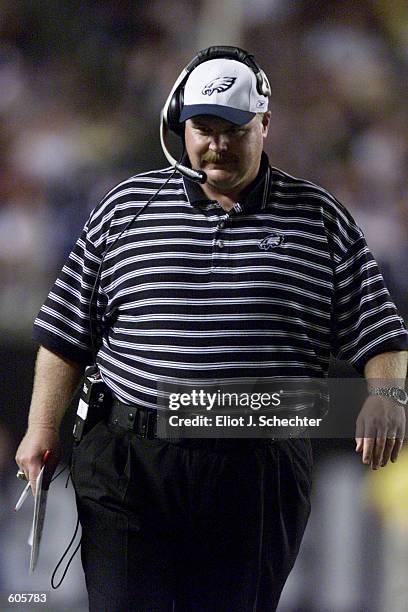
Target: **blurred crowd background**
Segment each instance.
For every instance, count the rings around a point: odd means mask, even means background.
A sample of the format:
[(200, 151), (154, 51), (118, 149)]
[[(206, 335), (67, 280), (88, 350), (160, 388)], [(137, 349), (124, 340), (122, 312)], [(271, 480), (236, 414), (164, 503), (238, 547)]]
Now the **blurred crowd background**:
[[(405, 0), (227, 0), (102, 0), (60, 1), (0, 0), (0, 333), (1, 393), (0, 450), (0, 535), (11, 532), (8, 508), (15, 493), (13, 453), (25, 425), (35, 350), (30, 338), (32, 321), (93, 207), (115, 183), (135, 173), (167, 165), (160, 148), (158, 133), (160, 109), (181, 69), (199, 49), (211, 44), (235, 44), (252, 51), (270, 78), (272, 121), (266, 149), (273, 166), (326, 187), (350, 210), (364, 231), (402, 316), (408, 318), (408, 205), (407, 182), (408, 152), (408, 6)], [(314, 512), (300, 560), (283, 599), (281, 611), (364, 612), (408, 610), (408, 591), (399, 584), (400, 571), (408, 572), (408, 516), (388, 525), (393, 512), (382, 500), (383, 491), (390, 493), (390, 507), (398, 473), (395, 508), (400, 507), (401, 493), (408, 514), (408, 482), (397, 463), (382, 473), (370, 475), (351, 454), (354, 447), (328, 444), (318, 451)], [(16, 535), (17, 559), (11, 567), (4, 552), (0, 552), (0, 591), (16, 587), (26, 568), (19, 565), (25, 541)], [(84, 590), (82, 585), (65, 589), (64, 606), (78, 605)], [(399, 570), (387, 565), (392, 556), (404, 561)]]

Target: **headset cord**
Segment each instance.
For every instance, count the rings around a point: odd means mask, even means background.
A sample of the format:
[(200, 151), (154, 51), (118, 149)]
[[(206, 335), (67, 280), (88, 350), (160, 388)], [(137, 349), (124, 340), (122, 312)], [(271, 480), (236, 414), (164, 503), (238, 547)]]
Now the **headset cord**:
[[(166, 180), (157, 190), (138, 212), (132, 218), (125, 227), (115, 239), (105, 252), (100, 262), (91, 293), (89, 308), (90, 332), (93, 362), (96, 366), (96, 352), (95, 341), (93, 331), (93, 319), (92, 315), (94, 298), (97, 284), (101, 274), (102, 266), (106, 256), (120, 238), (132, 225), (137, 218), (147, 207), (173, 177), (178, 170), (175, 169)], [(57, 584), (54, 582), (56, 574), (63, 561), (70, 550), (77, 535), (79, 526), (79, 516), (77, 512), (77, 519), (74, 533), (67, 547), (55, 568), (51, 577), (51, 585), (53, 589), (58, 589), (64, 580), (71, 563), (80, 547), (82, 536), (68, 561), (61, 578)], [(72, 481), (71, 468), (70, 468), (65, 486), (67, 488), (70, 477)], [(55, 480), (67, 467), (66, 465), (51, 481)], [(184, 155), (184, 149), (181, 157), (180, 162)]]
[(79, 525), (79, 517), (77, 512), (77, 519), (75, 528), (74, 533), (66, 549), (54, 570), (51, 579), (51, 585), (54, 590), (58, 589), (64, 580), (71, 563), (79, 548), (81, 544), (82, 536), (80, 539), (74, 551), (68, 561), (61, 578), (57, 584), (54, 583), (55, 576), (59, 568), (69, 551), (76, 537), (78, 531)]
[[(76, 524), (72, 538), (63, 554), (55, 568), (51, 577), (51, 586), (54, 590), (59, 588), (65, 578), (70, 565), (80, 546), (82, 538), (80, 539), (78, 544), (75, 549), (68, 561), (61, 578), (58, 583), (59, 584), (54, 584), (55, 576), (59, 568), (72, 546), (78, 532), (79, 524), (79, 516), (77, 512), (77, 519)], [(70, 467), (67, 479), (65, 485), (67, 489), (70, 478), (72, 482), (71, 469), (71, 463), (72, 455), (70, 461)], [(54, 476), (51, 482), (57, 478), (68, 468), (68, 464), (55, 476)]]
[[(143, 213), (153, 199), (157, 197), (160, 192), (173, 177), (177, 171), (176, 167), (174, 170), (166, 180), (156, 191), (137, 213), (132, 218), (107, 249), (104, 254), (99, 265), (92, 289), (89, 306), (90, 338), (91, 342), (92, 356), (93, 363), (96, 367), (96, 359), (97, 353), (94, 334), (93, 303), (97, 285), (101, 274), (103, 262), (108, 254), (116, 243), (127, 230), (129, 230), (132, 225), (139, 215)], [(96, 304), (96, 314), (95, 318), (96, 326), (97, 328), (97, 302)], [(184, 149), (181, 157), (180, 162), (184, 155)]]
[[(61, 579), (57, 585), (54, 585), (54, 581), (55, 575), (66, 555), (68, 553), (77, 534), (79, 525), (79, 518), (77, 514), (77, 521), (75, 529), (74, 534), (66, 550), (55, 568), (51, 578), (51, 585), (53, 589), (57, 589), (61, 584), (64, 579), (70, 565), (81, 543), (81, 539), (75, 550), (71, 556), (68, 562)], [(67, 468), (69, 464), (67, 464), (55, 475), (51, 478), (50, 484), (56, 480)], [(69, 470), (68, 476), (65, 484), (65, 488), (67, 488), (71, 474), (71, 470)]]

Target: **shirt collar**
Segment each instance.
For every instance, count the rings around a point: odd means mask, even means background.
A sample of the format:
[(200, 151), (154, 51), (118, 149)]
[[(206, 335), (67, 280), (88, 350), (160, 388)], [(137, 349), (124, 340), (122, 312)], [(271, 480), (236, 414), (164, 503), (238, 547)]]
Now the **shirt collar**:
[[(269, 167), (269, 162), (268, 157), (265, 152), (262, 152), (259, 171), (257, 176), (251, 184), (246, 188), (241, 196), (239, 203), (242, 211), (247, 212), (251, 210), (255, 210), (261, 208), (264, 200), (265, 184)], [(206, 196), (199, 183), (185, 177), (183, 177), (184, 186), (189, 200), (192, 205), (199, 206), (203, 206), (207, 207), (211, 200)], [(181, 162), (191, 168), (187, 155), (186, 154)]]

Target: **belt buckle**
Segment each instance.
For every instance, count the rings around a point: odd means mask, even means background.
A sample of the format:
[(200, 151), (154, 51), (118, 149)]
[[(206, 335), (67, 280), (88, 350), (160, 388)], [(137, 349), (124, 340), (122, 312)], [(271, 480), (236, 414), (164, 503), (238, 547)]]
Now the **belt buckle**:
[(147, 410), (140, 410), (140, 428), (139, 433), (142, 438), (149, 438), (149, 433), (154, 428), (150, 427), (154, 424), (153, 418), (154, 420), (154, 413)]
[[(154, 428), (155, 420), (155, 413), (151, 411), (141, 408), (136, 408), (135, 411), (136, 415), (135, 421), (135, 425), (130, 424), (129, 428), (134, 429), (136, 434), (143, 438), (156, 437)], [(149, 436), (150, 432), (153, 435)]]
[(137, 409), (137, 421), (138, 429), (137, 433), (143, 438), (147, 438), (147, 424), (148, 420), (146, 411), (142, 409)]
[(156, 426), (157, 413), (153, 411), (148, 411), (147, 413), (146, 426), (146, 436), (151, 433), (151, 439), (153, 439), (157, 437), (155, 424)]

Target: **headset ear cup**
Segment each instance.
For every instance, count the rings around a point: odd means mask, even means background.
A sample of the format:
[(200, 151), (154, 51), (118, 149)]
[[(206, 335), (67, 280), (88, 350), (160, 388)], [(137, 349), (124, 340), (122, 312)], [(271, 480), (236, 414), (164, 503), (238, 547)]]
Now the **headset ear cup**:
[(169, 129), (176, 133), (177, 135), (182, 136), (184, 133), (184, 125), (179, 123), (180, 116), (183, 103), (184, 95), (183, 97), (184, 89), (180, 88), (176, 90), (169, 104), (167, 116), (168, 120), (168, 125)]

